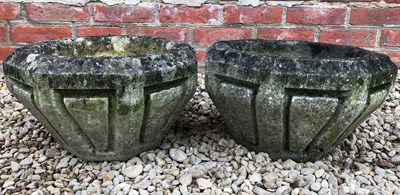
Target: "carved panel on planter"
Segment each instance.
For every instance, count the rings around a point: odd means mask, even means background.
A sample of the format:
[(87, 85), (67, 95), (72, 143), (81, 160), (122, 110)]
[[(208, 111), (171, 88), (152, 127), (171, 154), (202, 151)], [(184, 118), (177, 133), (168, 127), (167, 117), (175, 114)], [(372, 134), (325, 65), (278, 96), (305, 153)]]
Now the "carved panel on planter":
[(86, 136), (90, 139), (92, 143), (97, 150), (103, 151), (107, 150), (109, 143), (109, 133), (111, 130), (109, 127), (109, 104), (108, 97), (64, 97), (64, 103), (69, 113), (81, 129)]
[(386, 95), (389, 93), (389, 89), (391, 88), (392, 83), (387, 83), (371, 88), (368, 89), (368, 98), (362, 112), (354, 121), (340, 136), (336, 141), (331, 144), (333, 148), (336, 144), (340, 143), (351, 134), (353, 129), (357, 127), (360, 123), (364, 121), (366, 117), (367, 117), (380, 106), (381, 102), (385, 99)]
[(29, 110), (40, 122), (51, 130), (54, 137), (55, 137), (59, 140), (62, 145), (67, 146), (67, 143), (57, 130), (48, 120), (41, 112), (36, 106), (32, 87), (24, 84), (18, 81), (11, 78), (6, 77), (6, 81), (8, 85), (9, 90), (17, 97), (20, 102), (24, 104)]
[[(166, 132), (161, 131), (163, 126), (169, 126), (174, 120), (173, 113), (178, 112), (177, 107), (181, 103), (179, 99), (185, 93), (186, 79), (188, 78), (184, 78), (159, 85), (151, 86), (144, 88), (145, 100), (144, 107), (145, 105), (143, 121), (141, 128), (141, 134), (140, 138), (141, 142), (150, 142), (159, 137), (164, 136)], [(164, 110), (164, 113), (159, 111)], [(164, 102), (161, 105), (160, 102)], [(166, 117), (169, 120), (165, 120)]]
[(327, 97), (317, 97), (297, 96), (293, 96), (291, 99), (289, 111), (288, 116), (289, 114), (289, 128), (289, 141), (288, 139), (289, 146), (289, 150), (294, 152), (299, 151), (304, 151), (309, 144), (329, 120), (332, 116), (335, 111), (339, 101), (335, 98)]
[[(258, 135), (256, 107), (256, 98), (258, 90), (259, 85), (254, 83), (244, 81), (218, 75), (214, 75), (221, 81), (219, 88), (225, 94), (219, 94), (222, 96), (218, 98), (228, 98), (227, 102), (236, 102), (237, 104), (234, 108), (228, 104), (224, 104), (218, 109), (221, 109), (227, 114), (230, 121), (227, 124), (232, 131), (233, 135), (239, 137), (243, 137), (245, 141), (251, 144), (258, 144)], [(236, 111), (242, 113), (241, 117), (237, 117)], [(241, 130), (245, 128), (245, 131)]]

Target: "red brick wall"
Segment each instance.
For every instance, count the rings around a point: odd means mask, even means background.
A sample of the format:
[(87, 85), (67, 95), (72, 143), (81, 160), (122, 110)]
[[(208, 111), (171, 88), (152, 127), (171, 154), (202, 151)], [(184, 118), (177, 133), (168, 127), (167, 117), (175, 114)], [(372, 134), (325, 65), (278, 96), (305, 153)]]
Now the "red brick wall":
[(82, 6), (75, 6), (52, 3), (0, 3), (0, 61), (4, 59), (12, 50), (25, 44), (50, 39), (96, 35), (144, 35), (165, 37), (177, 40), (188, 41), (196, 48), (200, 64), (203, 65), (206, 49), (216, 41), (232, 39), (252, 39), (256, 38), (267, 39), (300, 40), (351, 45), (357, 46), (390, 55), (395, 63), (400, 66), (400, 0), (327, 0), (317, 3), (309, 2), (300, 4), (295, 1), (267, 2), (256, 7), (239, 5), (234, 1), (219, 1), (215, 0), (198, 7), (192, 7), (184, 5), (178, 5), (154, 3), (140, 3), (136, 5), (128, 5), (124, 4), (110, 5), (92, 2)]

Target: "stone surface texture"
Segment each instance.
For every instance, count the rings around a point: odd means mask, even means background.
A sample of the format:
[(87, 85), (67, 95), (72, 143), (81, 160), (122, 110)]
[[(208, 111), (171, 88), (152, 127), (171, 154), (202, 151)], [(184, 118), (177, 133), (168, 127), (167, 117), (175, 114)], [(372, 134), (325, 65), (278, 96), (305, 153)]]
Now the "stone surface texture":
[(296, 161), (313, 161), (319, 159), (337, 146), (364, 120), (380, 105), (392, 86), (396, 77), (397, 69), (387, 56), (354, 47), (306, 42), (290, 41), (243, 40), (239, 41), (223, 41), (215, 44), (207, 51), (206, 68), (206, 88), (226, 123), (233, 138), (248, 148), (257, 151), (267, 152), (272, 159), (292, 159)]
[(196, 88), (197, 66), (195, 54), (192, 48), (188, 44), (161, 38), (151, 37), (107, 36), (45, 41), (20, 48), (11, 54), (4, 63), (4, 70), (7, 85), (12, 93), (32, 112), (51, 133), (64, 148), (84, 160), (96, 161), (111, 160), (126, 160), (144, 151), (158, 147), (173, 123), (194, 93)]

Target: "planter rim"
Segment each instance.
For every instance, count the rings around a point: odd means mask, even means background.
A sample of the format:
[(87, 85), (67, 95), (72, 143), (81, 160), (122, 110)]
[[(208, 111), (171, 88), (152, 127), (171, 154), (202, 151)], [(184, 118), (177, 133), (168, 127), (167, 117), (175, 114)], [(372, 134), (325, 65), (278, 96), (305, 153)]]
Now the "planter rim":
[[(80, 74), (115, 73), (116, 69), (121, 67), (112, 66), (101, 70), (97, 70), (93, 72), (93, 68), (104, 65), (104, 63), (115, 63), (120, 62), (125, 65), (129, 63), (133, 64), (130, 67), (126, 66), (124, 68), (126, 74), (137, 73), (138, 71), (147, 72), (156, 71), (162, 68), (167, 68), (173, 66), (169, 62), (174, 61), (176, 65), (187, 64), (192, 59), (196, 59), (194, 49), (188, 44), (182, 41), (175, 41), (160, 37), (140, 36), (130, 36), (125, 35), (121, 36), (94, 36), (60, 39), (43, 41), (24, 46), (13, 51), (3, 62), (4, 70), (5, 72), (11, 66), (20, 70), (38, 74)], [(47, 47), (56, 46), (61, 43), (72, 44), (76, 42), (91, 41), (97, 41), (113, 38), (127, 38), (131, 40), (143, 39), (143, 40), (163, 42), (165, 47), (165, 51), (158, 51), (140, 55), (112, 56), (96, 56), (90, 57), (63, 55), (58, 55), (46, 53), (43, 49)], [(56, 64), (63, 64), (66, 66), (74, 67), (74, 69), (68, 68), (58, 68)], [(155, 63), (159, 67), (147, 67), (142, 64), (151, 64)], [(183, 58), (189, 61), (182, 62)], [(95, 47), (96, 43), (93, 44)], [(37, 62), (36, 64), (32, 62)]]
[[(224, 77), (224, 75), (237, 79), (252, 83), (268, 82), (272, 78), (292, 78), (292, 84), (296, 86), (298, 82), (306, 83), (303, 87), (307, 86), (310, 88), (322, 88), (318, 82), (325, 84), (327, 88), (334, 90), (349, 90), (365, 80), (370, 80), (370, 87), (376, 86), (390, 82), (396, 77), (397, 67), (388, 56), (359, 48), (351, 46), (345, 46), (321, 43), (316, 43), (304, 41), (292, 41), (270, 40), (250, 39), (252, 40), (244, 40), (222, 41), (216, 43), (208, 49), (207, 53), (205, 70), (207, 75), (213, 74)], [(297, 55), (292, 47), (287, 56), (274, 56), (278, 54), (272, 47), (265, 47), (277, 44), (283, 45), (278, 52), (282, 52), (289, 45), (306, 46), (313, 45), (339, 49), (335, 55), (345, 55), (339, 53), (344, 49), (350, 50), (354, 49), (357, 52), (362, 52), (364, 57), (352, 58), (328, 58), (324, 59), (318, 58), (308, 58), (288, 56), (293, 54)], [(260, 48), (275, 52), (273, 56), (250, 51), (253, 49), (261, 49)], [(252, 42), (256, 43), (254, 47), (249, 46)], [(310, 52), (310, 48), (308, 50), (300, 52)], [(375, 74), (379, 76), (371, 76)]]
[[(254, 39), (244, 39), (242, 40), (229, 40), (219, 41), (215, 43), (207, 49), (207, 51), (214, 50), (229, 50), (232, 52), (240, 53), (245, 55), (249, 55), (256, 56), (260, 57), (280, 60), (281, 59), (292, 59), (304, 61), (333, 62), (341, 62), (345, 61), (352, 62), (356, 62), (368, 60), (375, 60), (379, 58), (381, 60), (388, 60), (384, 58), (389, 58), (387, 55), (381, 54), (358, 47), (354, 46), (323, 43), (305, 41), (289, 40), (276, 40)], [(256, 43), (256, 42), (273, 44), (287, 46), (291, 45), (298, 46), (304, 45), (305, 46), (316, 46), (329, 47), (333, 49), (350, 50), (355, 50), (363, 54), (362, 56), (352, 57), (339, 57), (323, 58), (319, 58), (303, 56), (284, 56), (263, 54), (256, 51), (246, 50), (241, 50), (234, 47), (234, 46), (248, 44)]]
[[(189, 77), (193, 72), (197, 72), (197, 64), (195, 51), (189, 44), (184, 42), (171, 40), (159, 37), (137, 36), (94, 36), (90, 37), (84, 37), (52, 40), (39, 42), (19, 48), (10, 54), (3, 63), (3, 68), (5, 75), (33, 86), (40, 81), (46, 80), (45, 85), (51, 88), (63, 88), (67, 86), (63, 83), (69, 83), (68, 87), (73, 88), (78, 83), (82, 81), (90, 81), (87, 87), (91, 87), (108, 88), (113, 86), (120, 82), (141, 82), (144, 86), (148, 86), (183, 78)], [(91, 54), (100, 55), (95, 52), (117, 55), (121, 55), (124, 50), (121, 51), (115, 50), (115, 46), (111, 44), (111, 40), (116, 38), (117, 40), (124, 39), (125, 43), (123, 47), (128, 54), (139, 54), (144, 51), (144, 55), (128, 56), (112, 56), (78, 57), (58, 55), (51, 55), (51, 52), (57, 52), (69, 54), (76, 53), (75, 50), (80, 51), (87, 48), (81, 45), (91, 41), (94, 46), (98, 40), (99, 47), (89, 48), (89, 52), (83, 55)], [(107, 83), (103, 82), (103, 76), (114, 78)], [(79, 41), (79, 43), (73, 43)]]

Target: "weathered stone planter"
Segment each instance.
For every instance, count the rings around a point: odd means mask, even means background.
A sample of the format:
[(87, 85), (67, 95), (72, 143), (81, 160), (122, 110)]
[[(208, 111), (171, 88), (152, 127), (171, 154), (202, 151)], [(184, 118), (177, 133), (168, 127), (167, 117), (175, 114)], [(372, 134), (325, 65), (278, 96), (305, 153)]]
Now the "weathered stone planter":
[(158, 147), (167, 132), (195, 91), (197, 78), (197, 65), (194, 51), (188, 44), (155, 37), (143, 37), (112, 36), (108, 37), (93, 37), (47, 41), (23, 47), (12, 53), (4, 62), (4, 69), (7, 85), (11, 91), (53, 135), (64, 148), (84, 160), (98, 161), (109, 160), (124, 160), (132, 157), (144, 151)]
[(354, 47), (305, 42), (283, 41), (250, 40), (246, 41), (225, 41), (214, 44), (207, 52), (206, 69), (206, 88), (224, 119), (234, 139), (252, 150), (268, 152), (272, 159), (292, 159), (298, 161), (314, 161), (326, 154), (339, 144), (364, 120), (381, 104), (395, 80), (397, 68), (387, 56)]

